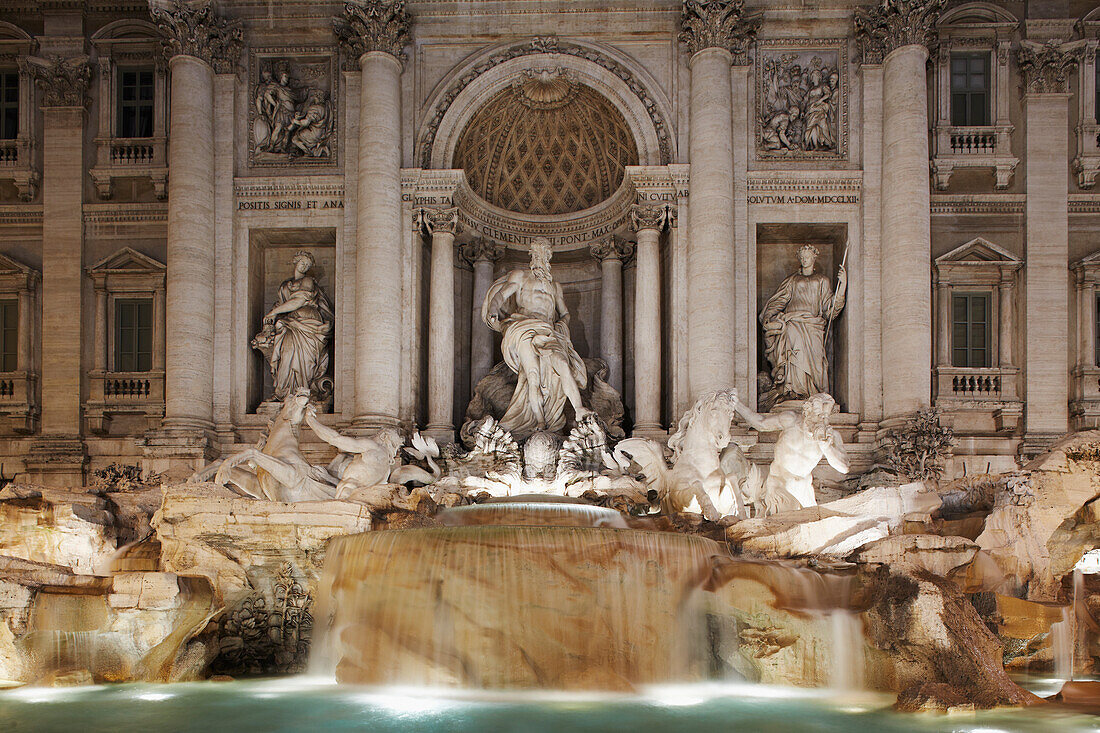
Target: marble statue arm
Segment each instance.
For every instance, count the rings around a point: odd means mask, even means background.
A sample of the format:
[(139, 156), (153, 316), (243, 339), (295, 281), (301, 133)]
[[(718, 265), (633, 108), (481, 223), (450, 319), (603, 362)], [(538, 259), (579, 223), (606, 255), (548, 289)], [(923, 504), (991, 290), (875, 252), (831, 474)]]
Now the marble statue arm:
[(509, 274), (492, 285), (487, 295), (482, 310), (482, 318), (488, 327), (496, 331), (500, 330), (501, 315), (500, 310), (506, 300), (517, 292), (519, 285), (517, 281)]
[(554, 283), (555, 295), (555, 304), (559, 316), (555, 324), (555, 329), (567, 337), (570, 335), (569, 330), (570, 314), (565, 302), (563, 290), (559, 283)]
[(284, 302), (274, 306), (267, 314), (264, 318), (265, 321), (272, 320), (278, 315), (292, 312), (308, 304), (310, 297), (310, 291), (300, 290), (290, 295)]
[(314, 410), (310, 409), (306, 412), (305, 420), (307, 424), (320, 439), (343, 452), (356, 454), (361, 453), (373, 445), (373, 440), (368, 444), (368, 439), (359, 439), (343, 435), (317, 420)]
[(830, 440), (823, 447), (824, 456), (831, 467), (843, 474), (849, 473), (849, 462), (841, 435), (833, 429)]
[(741, 416), (750, 427), (762, 432), (772, 432), (782, 430), (792, 424), (791, 419), (794, 416), (790, 413), (784, 412), (772, 415), (761, 415), (752, 410), (738, 400), (733, 403), (735, 411)]

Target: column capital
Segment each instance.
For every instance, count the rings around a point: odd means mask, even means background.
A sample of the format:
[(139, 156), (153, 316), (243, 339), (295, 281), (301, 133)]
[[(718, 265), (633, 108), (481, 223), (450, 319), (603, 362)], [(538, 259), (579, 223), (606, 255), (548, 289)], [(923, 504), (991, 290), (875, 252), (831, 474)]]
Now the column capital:
[(634, 246), (631, 242), (618, 239), (614, 237), (609, 238), (595, 242), (590, 247), (590, 251), (593, 257), (602, 263), (604, 261), (610, 259), (616, 259), (624, 263), (627, 261), (634, 251)]
[(190, 2), (186, 0), (150, 0), (150, 14), (153, 21), (164, 36), (163, 44), (166, 55), (170, 57), (181, 55), (191, 56), (207, 62), (218, 73), (232, 73), (236, 67), (243, 45), (242, 29), (240, 20), (222, 18), (217, 15), (209, 0)]
[(460, 245), (458, 251), (459, 256), (472, 265), (480, 261), (496, 262), (503, 257), (505, 250), (503, 245), (483, 237), (480, 237), (472, 241)]
[(344, 4), (343, 16), (333, 20), (334, 30), (341, 45), (355, 61), (367, 52), (377, 51), (390, 54), (403, 64), (406, 58), (403, 48), (411, 43), (411, 18), (405, 8), (405, 0), (356, 0)]
[(70, 57), (53, 56), (48, 58), (28, 58), (28, 68), (37, 86), (42, 89), (44, 94), (42, 103), (43, 107), (85, 107), (87, 102), (87, 89), (91, 76), (91, 67), (86, 56)]
[(879, 0), (869, 8), (857, 8), (854, 15), (855, 32), (864, 63), (871, 64), (881, 63), (885, 55), (898, 48), (909, 45), (933, 46), (936, 40), (935, 25), (946, 0)]
[(743, 0), (683, 0), (681, 12), (681, 31), (678, 39), (685, 44), (692, 55), (709, 48), (721, 48), (731, 53), (734, 64), (745, 65), (749, 64), (748, 54), (761, 24), (762, 12), (746, 14)]
[(457, 234), (460, 229), (460, 225), (457, 207), (442, 209), (421, 208), (414, 211), (414, 226), (423, 227), (430, 234), (442, 233)]
[(631, 206), (630, 214), (631, 228), (636, 232), (647, 229), (651, 229), (659, 231), (663, 229), (670, 219), (668, 207), (640, 204), (635, 204)]
[(1053, 40), (1043, 44), (1024, 40), (1017, 52), (1017, 62), (1024, 78), (1026, 94), (1065, 94), (1069, 92), (1069, 75), (1078, 64), (1083, 50), (1079, 43), (1061, 43)]

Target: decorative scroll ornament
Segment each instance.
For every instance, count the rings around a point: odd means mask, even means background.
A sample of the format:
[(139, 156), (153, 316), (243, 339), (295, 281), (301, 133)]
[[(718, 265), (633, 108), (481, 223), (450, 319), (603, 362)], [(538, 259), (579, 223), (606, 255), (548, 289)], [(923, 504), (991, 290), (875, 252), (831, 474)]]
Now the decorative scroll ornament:
[(87, 55), (69, 58), (53, 56), (49, 58), (28, 58), (29, 69), (36, 83), (43, 91), (44, 95), (42, 103), (44, 107), (84, 107), (87, 101), (86, 90), (91, 77), (91, 70)]
[(197, 3), (190, 3), (183, 0), (154, 0), (150, 5), (150, 15), (164, 37), (163, 44), (166, 56), (189, 55), (205, 61), (212, 66), (217, 73), (233, 73), (244, 43), (240, 20), (219, 18), (208, 0)]
[(857, 8), (854, 15), (855, 33), (861, 49), (864, 63), (880, 63), (885, 55), (898, 48), (908, 45), (922, 45), (931, 48), (936, 42), (935, 25), (946, 0), (881, 0), (871, 8)]
[(682, 30), (679, 37), (691, 54), (714, 47), (728, 50), (733, 56), (734, 65), (747, 65), (749, 61), (748, 54), (761, 24), (762, 13), (745, 14), (743, 0), (684, 0), (681, 15)]
[(503, 257), (506, 248), (501, 244), (483, 237), (461, 245), (459, 249), (459, 256), (472, 265), (480, 261), (496, 262)]
[(633, 253), (634, 249), (634, 245), (628, 241), (618, 239), (614, 237), (610, 237), (607, 239), (599, 241), (591, 245), (590, 251), (594, 258), (601, 262), (607, 259), (617, 259), (625, 263)]
[(403, 63), (407, 59), (403, 48), (411, 43), (411, 19), (405, 8), (405, 0), (359, 0), (345, 3), (344, 17), (334, 19), (334, 31), (350, 57), (355, 60), (364, 54), (373, 51), (389, 53)]
[(637, 232), (646, 229), (655, 229), (659, 231), (669, 222), (669, 212), (667, 207), (636, 204), (631, 207), (630, 216), (632, 229)]
[(1053, 41), (1043, 44), (1023, 40), (1017, 52), (1017, 62), (1024, 76), (1026, 92), (1031, 93), (1067, 93), (1069, 89), (1069, 75), (1080, 61), (1081, 49), (1072, 44), (1063, 44)]
[(445, 209), (421, 209), (421, 219), (422, 225), (426, 228), (429, 233), (443, 233), (456, 234), (459, 229), (458, 208), (449, 208)]

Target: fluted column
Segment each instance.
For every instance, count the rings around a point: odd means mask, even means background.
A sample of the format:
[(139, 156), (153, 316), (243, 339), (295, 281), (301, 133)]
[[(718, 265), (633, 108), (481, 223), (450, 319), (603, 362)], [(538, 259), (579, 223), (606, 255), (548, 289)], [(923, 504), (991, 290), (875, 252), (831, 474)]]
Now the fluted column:
[(608, 365), (608, 383), (621, 394), (623, 389), (623, 267), (633, 250), (633, 244), (612, 238), (594, 243), (589, 250), (601, 265), (600, 344), (601, 356)]
[(1069, 48), (1053, 43), (1042, 45), (1025, 41), (1018, 53), (1018, 60), (1025, 82), (1026, 162), (1026, 278), (1025, 327), (1026, 353), (1024, 365), (1026, 390), (1025, 405), (1025, 453), (1039, 451), (1068, 429), (1069, 367), (1066, 345), (1068, 338), (1068, 266), (1069, 92), (1069, 77), (1077, 63), (1077, 55)]
[(402, 48), (409, 43), (410, 20), (402, 1), (367, 0), (346, 3), (343, 18), (336, 20), (336, 31), (350, 57), (357, 58), (361, 74), (357, 162), (358, 186), (356, 240), (355, 309), (356, 326), (354, 415), (357, 428), (366, 430), (400, 424), (400, 371), (402, 340), (402, 217), (400, 176), (401, 160), (401, 75), (405, 56)]
[(926, 69), (928, 49), (943, 0), (883, 0), (868, 11), (856, 11), (856, 31), (864, 45), (865, 56), (873, 54), (883, 59), (883, 103), (881, 208), (882, 212), (881, 274), (889, 286), (882, 289), (883, 404), (886, 419), (899, 418), (931, 403), (932, 320), (929, 281), (931, 270), (931, 249), (927, 90)]
[(686, 44), (690, 57), (689, 150), (691, 201), (687, 242), (688, 313), (687, 318), (690, 392), (693, 400), (709, 390), (733, 388), (735, 376), (735, 319), (734, 192), (733, 149), (731, 131), (732, 97), (731, 63), (747, 64), (748, 50), (760, 21), (746, 15), (741, 0), (688, 0), (683, 4), (681, 40)]
[[(664, 207), (636, 205), (631, 210), (631, 226), (637, 234), (637, 245), (635, 283), (634, 329), (635, 435), (648, 436), (661, 432), (661, 316), (660, 311), (661, 289), (659, 241), (661, 232), (668, 220), (668, 212)], [(732, 353), (727, 355), (728, 361), (732, 362)]]
[(214, 286), (215, 199), (214, 194), (214, 72), (228, 73), (234, 70), (242, 44), (239, 23), (218, 18), (211, 5), (151, 2), (151, 16), (165, 37), (170, 56), (169, 66), (171, 79), (168, 158), (169, 164), (166, 309), (165, 417), (163, 427), (176, 431), (201, 434), (213, 427)]
[(474, 278), (471, 308), (471, 334), (470, 338), (471, 370), (471, 394), (475, 389), (479, 380), (493, 368), (493, 333), (483, 321), (481, 315), (483, 305), (489, 289), (494, 281), (494, 265), (504, 254), (504, 246), (481, 237), (460, 247), (460, 255), (472, 265)]
[(454, 442), (453, 416), (455, 360), (455, 332), (454, 241), (458, 226), (458, 209), (451, 208), (442, 210), (425, 210), (421, 215), (424, 226), (431, 235), (428, 340), (428, 422), (426, 431), (439, 442)]

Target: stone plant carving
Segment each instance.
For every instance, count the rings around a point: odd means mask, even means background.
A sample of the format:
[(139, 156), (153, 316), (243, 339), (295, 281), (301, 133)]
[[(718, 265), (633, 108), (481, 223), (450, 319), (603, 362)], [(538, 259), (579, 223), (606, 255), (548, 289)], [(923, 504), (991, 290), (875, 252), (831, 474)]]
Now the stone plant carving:
[(753, 505), (755, 516), (769, 515), (777, 512), (817, 505), (812, 482), (812, 472), (823, 457), (838, 472), (846, 474), (850, 468), (842, 437), (829, 424), (830, 415), (836, 408), (835, 400), (827, 394), (815, 394), (805, 401), (800, 412), (784, 411), (767, 415), (759, 415), (739, 402), (734, 406), (737, 413), (752, 427), (762, 432), (780, 432), (774, 455), (766, 479), (760, 482), (758, 474), (753, 474), (742, 485), (745, 503)]
[(758, 149), (766, 156), (796, 156), (839, 152), (842, 96), (839, 52), (835, 50), (784, 50), (761, 53), (761, 66), (758, 89), (760, 109)]
[(346, 48), (350, 62), (355, 62), (348, 70), (358, 71), (358, 57), (372, 51), (382, 51), (392, 55), (403, 63), (406, 58), (403, 48), (411, 43), (411, 18), (405, 9), (405, 0), (358, 0), (345, 3), (343, 18), (334, 18), (334, 30), (342, 45)]
[(682, 30), (678, 38), (687, 46), (689, 53), (694, 54), (704, 49), (713, 47), (725, 49), (733, 55), (735, 65), (744, 65), (749, 62), (748, 53), (761, 24), (762, 12), (746, 14), (743, 0), (684, 0), (681, 13)]
[(84, 107), (87, 102), (87, 87), (91, 77), (91, 70), (87, 55), (69, 58), (54, 56), (47, 59), (33, 57), (27, 58), (27, 64), (36, 84), (43, 92), (42, 104), (46, 107)]
[(252, 340), (252, 347), (260, 351), (268, 361), (274, 384), (274, 400), (283, 400), (300, 390), (307, 390), (316, 401), (324, 402), (331, 397), (333, 384), (329, 372), (330, 363), (329, 350), (334, 321), (333, 308), (323, 288), (310, 273), (315, 263), (313, 256), (307, 251), (298, 251), (293, 258), (294, 274), (281, 284), (274, 306), (263, 318), (263, 330)]
[(936, 23), (946, 0), (879, 0), (869, 8), (856, 8), (854, 15), (855, 32), (865, 63), (881, 63), (884, 56), (891, 51), (906, 45), (920, 45), (931, 46), (936, 40)]
[(676, 512), (699, 510), (709, 521), (730, 515), (745, 516), (744, 506), (737, 487), (745, 480), (745, 476), (727, 474), (722, 466), (738, 465), (749, 466), (747, 461), (737, 461), (723, 453), (737, 454), (741, 449), (730, 442), (732, 421), (737, 403), (736, 390), (707, 393), (680, 419), (676, 432), (667, 440), (671, 453), (671, 467), (667, 464), (662, 446), (652, 439), (632, 438), (619, 442), (613, 453), (613, 460), (624, 473), (640, 473), (649, 491), (655, 492), (665, 511)]
[(335, 117), (331, 95), (332, 79), (326, 78), (329, 61), (320, 65), (316, 63), (294, 62), (287, 59), (265, 59), (252, 94), (251, 126), (253, 151), (252, 156), (253, 163), (276, 164), (305, 160), (312, 162), (331, 162), (335, 143)]
[(890, 431), (885, 438), (889, 462), (892, 468), (912, 481), (936, 481), (941, 477), (945, 467), (945, 462), (955, 442), (953, 431), (941, 423), (939, 410), (932, 408), (924, 408), (907, 420), (904, 427)]
[(185, 55), (199, 58), (212, 65), (217, 73), (233, 73), (243, 45), (242, 25), (240, 20), (220, 18), (209, 1), (191, 2), (183, 0), (150, 0), (150, 15), (164, 37), (163, 44), (167, 56)]
[(295, 575), (293, 565), (285, 562), (268, 593), (256, 591), (247, 596), (219, 622), (219, 655), (212, 664), (212, 671), (234, 675), (295, 674), (304, 671), (308, 656), (313, 626), (312, 608), (314, 599), (311, 592)]
[(566, 426), (566, 406), (571, 406), (578, 420), (591, 411), (583, 404), (581, 393), (588, 381), (586, 365), (571, 343), (569, 331), (569, 314), (560, 285), (553, 280), (550, 269), (552, 250), (549, 240), (537, 237), (530, 246), (531, 269), (518, 268), (499, 279), (489, 288), (482, 309), (482, 319), (489, 328), (502, 334), (501, 350), (506, 364), (517, 376), (517, 383), (506, 411), (499, 419), (500, 424), (520, 440), (538, 431), (560, 432)]
[(1031, 93), (1065, 93), (1069, 91), (1069, 77), (1080, 61), (1083, 50), (1075, 44), (1060, 44), (1052, 41), (1044, 44), (1024, 40), (1017, 52), (1017, 60), (1024, 77), (1027, 91)]
[(847, 275), (843, 263), (838, 270), (835, 290), (827, 276), (814, 271), (819, 252), (815, 246), (807, 245), (798, 249), (800, 271), (787, 277), (765, 304), (759, 318), (763, 326), (766, 355), (772, 366), (772, 390), (761, 395), (761, 409), (769, 409), (776, 401), (804, 398), (829, 389), (828, 364), (825, 343), (827, 329), (845, 305)]

